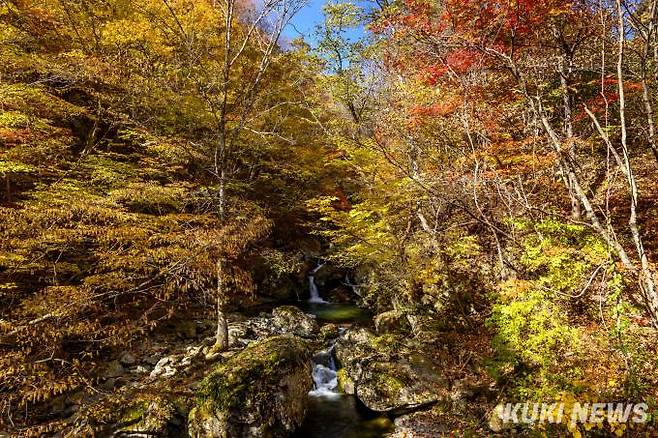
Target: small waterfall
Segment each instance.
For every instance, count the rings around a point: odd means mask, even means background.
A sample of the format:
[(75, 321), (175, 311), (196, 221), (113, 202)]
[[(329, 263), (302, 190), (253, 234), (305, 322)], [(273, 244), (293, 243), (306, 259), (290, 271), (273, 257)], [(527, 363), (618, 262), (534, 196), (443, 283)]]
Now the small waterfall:
[(323, 351), (315, 355), (314, 360), (315, 364), (313, 369), (312, 376), (314, 383), (314, 389), (308, 393), (309, 395), (317, 397), (337, 397), (340, 395), (337, 391), (338, 384), (336, 367), (331, 350)]
[(319, 263), (318, 266), (311, 271), (308, 276), (309, 282), (309, 290), (310, 294), (309, 303), (327, 303), (327, 301), (323, 300), (320, 295), (316, 284), (314, 279), (315, 273), (319, 271), (324, 265), (324, 263)]

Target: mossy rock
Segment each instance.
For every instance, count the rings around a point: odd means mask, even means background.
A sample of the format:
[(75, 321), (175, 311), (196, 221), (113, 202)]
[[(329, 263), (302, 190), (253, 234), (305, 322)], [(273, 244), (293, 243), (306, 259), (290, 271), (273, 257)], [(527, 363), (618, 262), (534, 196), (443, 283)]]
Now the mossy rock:
[(254, 343), (216, 368), (205, 378), (200, 386), (198, 406), (190, 412), (188, 424), (190, 435), (194, 437), (220, 437), (224, 438), (259, 437), (275, 438), (288, 436), (302, 423), (307, 407), (307, 395), (313, 385), (311, 377), (311, 351), (307, 342), (297, 337), (285, 335), (272, 337)]
[(187, 410), (185, 405), (175, 400), (168, 400), (162, 397), (156, 396), (150, 399), (141, 398), (130, 404), (124, 411), (115, 431), (115, 435), (122, 436), (143, 436), (147, 435), (163, 437), (178, 437), (186, 435), (185, 418)]
[(323, 324), (320, 329), (319, 338), (320, 340), (325, 341), (331, 340), (337, 338), (339, 335), (339, 326), (335, 324), (331, 323)]
[(344, 367), (337, 371), (338, 389), (342, 393), (353, 395), (354, 393), (354, 383)]
[(319, 329), (317, 322), (312, 316), (306, 314), (301, 310), (294, 306), (281, 306), (274, 309), (272, 313), (273, 317), (273, 324), (279, 333), (288, 333), (304, 337), (312, 337)]
[(434, 382), (416, 373), (414, 369), (404, 362), (388, 361), (367, 363), (355, 385), (355, 395), (369, 408), (375, 411), (394, 413), (405, 410), (410, 407), (434, 402), (438, 398)]
[[(439, 371), (423, 353), (409, 347), (403, 337), (391, 334), (377, 336), (365, 329), (351, 329), (337, 341), (334, 351), (340, 367), (338, 374), (339, 382), (346, 391), (351, 386), (354, 393), (361, 402), (371, 410), (395, 415), (400, 412), (405, 412), (414, 407), (426, 405), (447, 397), (449, 386)], [(425, 360), (418, 360), (420, 355)]]
[(375, 355), (379, 353), (386, 355), (387, 351), (380, 349), (377, 344), (378, 340), (376, 336), (368, 330), (364, 328), (348, 329), (337, 341), (334, 348), (335, 356), (338, 361), (338, 367), (344, 367), (350, 371), (352, 367), (364, 357)]

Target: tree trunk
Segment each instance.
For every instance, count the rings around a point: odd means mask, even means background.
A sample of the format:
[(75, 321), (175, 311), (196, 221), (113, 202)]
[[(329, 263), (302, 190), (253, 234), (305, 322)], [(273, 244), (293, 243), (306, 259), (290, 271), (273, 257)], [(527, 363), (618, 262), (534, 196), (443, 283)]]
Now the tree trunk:
[[(571, 75), (571, 61), (566, 59), (568, 57), (563, 55), (559, 65), (559, 69), (561, 89), (563, 99), (564, 115), (564, 134), (567, 140), (567, 152), (569, 160), (575, 160), (575, 143), (573, 140), (573, 129), (571, 97), (569, 86), (569, 79)], [(575, 186), (576, 182), (571, 178), (567, 178), (568, 189), (571, 202), (571, 215), (574, 220), (580, 220), (582, 215), (580, 203), (575, 193)]]
[(220, 258), (217, 262), (217, 286), (216, 307), (217, 327), (214, 351), (225, 351), (228, 347), (228, 324), (224, 310), (224, 295), (223, 264), (222, 260)]
[(656, 160), (658, 163), (658, 146), (656, 143), (656, 130), (654, 120), (654, 115), (653, 106), (651, 100), (650, 93), (645, 70), (646, 66), (642, 66), (642, 89), (643, 87), (642, 99), (644, 104), (647, 121), (649, 145)]
[(621, 130), (621, 140), (623, 162), (630, 192), (631, 203), (629, 217), (629, 227), (640, 261), (640, 276), (639, 281), (650, 315), (653, 325), (658, 328), (658, 295), (647, 255), (645, 251), (637, 220), (638, 192), (637, 183), (632, 170), (627, 142), (627, 131), (625, 109), (625, 95), (623, 70), (624, 66), (625, 40), (625, 25), (621, 0), (617, 0), (616, 4), (618, 19), (618, 45), (617, 76), (619, 96), (619, 110)]

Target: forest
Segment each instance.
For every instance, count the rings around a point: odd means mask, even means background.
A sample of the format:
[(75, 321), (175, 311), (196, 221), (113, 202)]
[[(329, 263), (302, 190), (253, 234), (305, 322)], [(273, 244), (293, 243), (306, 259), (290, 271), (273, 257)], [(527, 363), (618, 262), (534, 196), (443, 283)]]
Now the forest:
[[(658, 435), (658, 0), (327, 0), (319, 3), (306, 0), (0, 0), (0, 437), (172, 437), (427, 438), (443, 436), (513, 436), (634, 437)], [(310, 32), (289, 37), (296, 16), (314, 6), (321, 18)]]

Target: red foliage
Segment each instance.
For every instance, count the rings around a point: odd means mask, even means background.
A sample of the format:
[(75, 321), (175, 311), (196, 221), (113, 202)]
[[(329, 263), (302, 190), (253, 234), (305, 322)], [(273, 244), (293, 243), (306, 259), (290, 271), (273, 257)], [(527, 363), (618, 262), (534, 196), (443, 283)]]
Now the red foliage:
[(456, 30), (471, 32), (475, 35), (484, 36), (482, 32), (487, 33), (492, 30), (496, 31), (490, 42), (506, 42), (513, 34), (516, 38), (534, 34), (538, 27), (544, 25), (552, 17), (567, 14), (575, 8), (575, 2), (571, 0), (527, 0), (493, 1), (455, 0), (448, 0), (446, 4), (446, 11), (444, 15), (454, 22)]
[[(485, 67), (486, 50), (495, 50), (516, 57), (524, 51), (540, 44), (542, 33), (548, 30), (552, 21), (581, 21), (588, 10), (583, 0), (491, 0), (487, 1), (465, 0), (447, 0), (440, 6), (425, 0), (405, 0), (403, 8), (383, 17), (370, 27), (375, 32), (390, 32), (393, 39), (402, 41), (411, 35), (415, 41), (425, 41), (435, 47), (438, 43), (442, 47), (440, 56), (428, 56), (425, 48), (418, 49), (414, 44), (412, 50), (398, 67), (404, 70), (415, 69), (428, 84), (436, 84), (439, 79), (448, 73), (464, 74), (477, 65)], [(398, 50), (399, 57), (403, 51)]]
[[(591, 82), (592, 85), (598, 85), (602, 89), (595, 96), (585, 100), (583, 104), (595, 114), (603, 114), (608, 106), (614, 104), (619, 100), (618, 79), (614, 76), (609, 76), (600, 81)], [(626, 93), (631, 94), (642, 92), (642, 83), (631, 81), (624, 81), (624, 89)], [(575, 122), (587, 120), (589, 117), (583, 107), (581, 111), (577, 112), (574, 117)]]
[(422, 106), (414, 106), (411, 110), (411, 114), (417, 116), (445, 116), (450, 114), (457, 108), (458, 104), (457, 102), (448, 100), (449, 101), (444, 101), (430, 105)]

